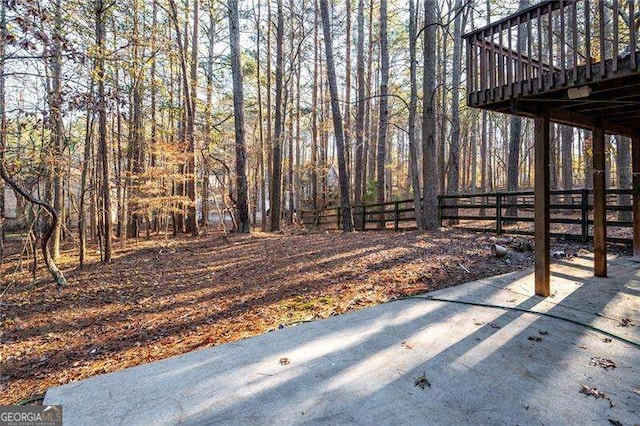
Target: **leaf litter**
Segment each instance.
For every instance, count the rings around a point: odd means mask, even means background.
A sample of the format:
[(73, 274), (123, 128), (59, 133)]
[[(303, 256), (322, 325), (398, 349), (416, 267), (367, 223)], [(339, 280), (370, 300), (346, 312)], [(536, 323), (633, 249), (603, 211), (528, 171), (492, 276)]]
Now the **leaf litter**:
[[(77, 256), (70, 241), (65, 243), (59, 265), (71, 284), (58, 293), (49, 282), (48, 273), (41, 267), (34, 283), (26, 266), (14, 274), (22, 247), (18, 241), (10, 240), (5, 247), (5, 260), (0, 267), (0, 277), (11, 276), (12, 285), (4, 289), (0, 318), (2, 355), (0, 404), (12, 404), (44, 393), (48, 388), (153, 361), (265, 333), (282, 325), (298, 324), (372, 306), (400, 297), (422, 293), (530, 267), (533, 263), (532, 252), (520, 253), (509, 265), (490, 256), (487, 247), (497, 241), (496, 237), (446, 228), (426, 234), (374, 232), (348, 234), (324, 232), (236, 235), (211, 231), (196, 238), (179, 236), (167, 243), (163, 235), (128, 242), (126, 248), (118, 248), (110, 265), (101, 265), (97, 248), (90, 245), (84, 270), (77, 269)], [(526, 244), (532, 238), (518, 237), (502, 244)], [(559, 241), (554, 244), (565, 250), (572, 243)]]

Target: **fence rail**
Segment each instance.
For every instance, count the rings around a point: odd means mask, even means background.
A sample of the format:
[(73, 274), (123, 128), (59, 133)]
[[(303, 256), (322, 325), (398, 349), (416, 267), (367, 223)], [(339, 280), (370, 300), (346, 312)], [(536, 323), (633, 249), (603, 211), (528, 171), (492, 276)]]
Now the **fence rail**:
[[(533, 235), (534, 191), (517, 191), (515, 192), (497, 192), (473, 194), (444, 195), (438, 197), (438, 220), (441, 226), (444, 222), (468, 230), (486, 232)], [(593, 190), (585, 189), (550, 191), (551, 225), (565, 225), (565, 229), (550, 232), (552, 236), (558, 236), (588, 242), (592, 237)], [(382, 203), (366, 204), (352, 207), (353, 222), (357, 230), (393, 230), (397, 231), (415, 229), (415, 214), (413, 198)], [(632, 239), (618, 234), (625, 234), (624, 228), (633, 228), (633, 220), (620, 220), (618, 212), (631, 212), (632, 189), (607, 189), (607, 226), (612, 227), (623, 228), (623, 232), (612, 233), (606, 237), (609, 242), (632, 244)], [(340, 206), (316, 211), (301, 211), (301, 221), (307, 226), (313, 226), (324, 229), (341, 229), (340, 216)]]

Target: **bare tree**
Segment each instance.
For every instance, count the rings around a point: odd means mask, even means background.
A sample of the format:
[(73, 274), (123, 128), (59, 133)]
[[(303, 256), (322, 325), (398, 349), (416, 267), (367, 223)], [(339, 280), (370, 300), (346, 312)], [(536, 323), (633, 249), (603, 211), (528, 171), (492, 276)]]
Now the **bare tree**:
[(379, 123), (377, 147), (377, 167), (376, 171), (377, 187), (377, 202), (382, 204), (385, 200), (385, 193), (386, 187), (385, 174), (388, 122), (389, 117), (388, 104), (389, 57), (388, 46), (388, 35), (387, 0), (380, 0), (380, 18), (379, 22), (380, 26), (379, 34), (380, 38), (380, 78)]
[(408, 137), (410, 160), (410, 168), (411, 180), (414, 202), (414, 208), (416, 225), (419, 230), (423, 230), (424, 226), (422, 218), (422, 211), (421, 194), (419, 178), (418, 151), (416, 136), (417, 106), (417, 54), (416, 50), (417, 38), (417, 13), (415, 9), (415, 0), (409, 0), (409, 37), (410, 69), (410, 96), (408, 126)]
[(283, 129), (284, 125), (283, 120), (283, 68), (284, 20), (282, 0), (277, 0), (277, 7), (276, 48), (275, 101), (275, 110), (274, 133), (272, 142), (273, 148), (273, 161), (270, 191), (270, 228), (271, 232), (280, 230), (281, 201), (282, 181), (282, 155)]
[(235, 129), (236, 175), (236, 188), (237, 194), (236, 198), (237, 224), (239, 233), (250, 233), (249, 213), (247, 199), (248, 183), (247, 185), (246, 168), (245, 127), (244, 118), (244, 95), (242, 69), (240, 57), (240, 45), (239, 41), (240, 37), (239, 25), (238, 0), (228, 0), (229, 15), (230, 46), (233, 87)]
[(438, 224), (438, 171), (437, 158), (435, 100), (436, 96), (436, 27), (438, 23), (434, 3), (430, 0), (424, 0), (423, 55), (424, 64), (423, 69), (422, 123), (423, 183), (423, 221), (425, 230), (432, 230), (437, 228)]
[(341, 216), (342, 228), (344, 232), (349, 232), (353, 231), (349, 191), (349, 185), (346, 164), (343, 126), (338, 96), (338, 92), (332, 46), (332, 42), (330, 22), (327, 0), (320, 0), (320, 8), (322, 20), (325, 46), (327, 73), (331, 99), (331, 104), (339, 170), (339, 179), (341, 210)]

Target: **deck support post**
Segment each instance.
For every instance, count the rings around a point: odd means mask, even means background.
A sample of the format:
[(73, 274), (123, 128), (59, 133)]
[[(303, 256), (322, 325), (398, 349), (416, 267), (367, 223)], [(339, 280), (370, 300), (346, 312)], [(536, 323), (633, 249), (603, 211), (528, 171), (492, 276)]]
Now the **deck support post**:
[(594, 265), (594, 275), (598, 277), (607, 277), (606, 242), (606, 194), (605, 151), (605, 133), (603, 128), (593, 128), (593, 185), (594, 201), (593, 220), (594, 224), (593, 239), (594, 254), (595, 258)]
[(535, 119), (535, 188), (534, 193), (535, 217), (535, 294), (547, 298), (550, 294), (550, 243), (549, 232), (550, 212), (549, 208), (550, 200), (550, 171), (549, 167), (550, 159), (550, 121), (548, 111), (545, 111)]
[(633, 209), (632, 207), (633, 214), (632, 218), (633, 222), (633, 254), (635, 258), (640, 258), (640, 136), (632, 137), (632, 166), (633, 178), (632, 182), (633, 194)]

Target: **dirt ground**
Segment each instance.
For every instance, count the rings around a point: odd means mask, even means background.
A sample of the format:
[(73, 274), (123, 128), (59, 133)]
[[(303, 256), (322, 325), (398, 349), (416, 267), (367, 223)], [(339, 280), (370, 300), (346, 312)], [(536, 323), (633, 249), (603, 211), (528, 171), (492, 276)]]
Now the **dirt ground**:
[[(449, 229), (425, 234), (414, 232), (373, 232), (346, 234), (332, 232), (271, 234), (259, 233), (244, 236), (215, 233), (196, 238), (182, 237), (168, 241), (160, 237), (129, 243), (127, 250), (117, 250), (112, 264), (100, 265), (94, 252), (91, 264), (79, 271), (73, 250), (64, 253), (60, 265), (69, 281), (69, 286), (58, 291), (41, 269), (35, 282), (30, 279), (28, 261), (18, 268), (19, 241), (8, 244), (11, 253), (0, 267), (0, 404), (37, 401), (49, 387), (252, 336), (275, 329), (359, 309), (406, 295), (425, 292), (531, 266), (533, 262), (532, 241), (529, 237), (500, 237)], [(507, 258), (497, 259), (490, 256), (490, 245), (496, 242), (511, 248)], [(570, 255), (582, 248), (579, 244), (556, 241), (553, 248)]]

